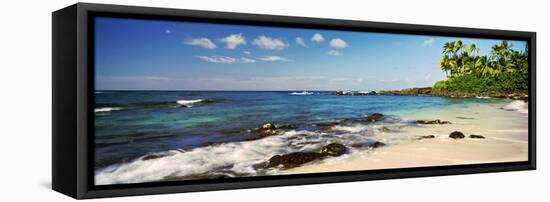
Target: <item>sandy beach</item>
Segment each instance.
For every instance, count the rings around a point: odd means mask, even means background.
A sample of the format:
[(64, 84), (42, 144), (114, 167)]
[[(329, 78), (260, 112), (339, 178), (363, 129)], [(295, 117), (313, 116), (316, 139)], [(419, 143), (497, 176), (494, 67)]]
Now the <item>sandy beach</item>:
[[(491, 104), (460, 108), (441, 110), (430, 110), (420, 113), (399, 112), (395, 114), (410, 120), (429, 120), (434, 118), (452, 121), (452, 125), (425, 125), (417, 127), (404, 127), (399, 132), (379, 133), (372, 138), (383, 142), (392, 142), (395, 136), (414, 138), (427, 135), (435, 135), (434, 139), (424, 139), (416, 141), (398, 141), (394, 144), (369, 151), (355, 151), (341, 158), (327, 159), (322, 162), (307, 165), (283, 171), (284, 174), (348, 171), (414, 167), (473, 164), (503, 162), (528, 161), (528, 116), (526, 110), (526, 103), (511, 101), (509, 105)], [(463, 139), (452, 139), (447, 136), (454, 131), (462, 131), (467, 137)], [(470, 134), (482, 135), (486, 139), (476, 139), (468, 138)], [(513, 108), (516, 110), (505, 110)]]
[[(290, 92), (269, 92), (259, 94), (265, 96), (283, 97), (294, 100), (286, 105), (280, 105), (276, 102), (273, 106), (281, 107), (280, 111), (317, 114), (318, 120), (311, 121), (309, 116), (288, 116), (284, 113), (272, 113), (274, 108), (259, 107), (249, 115), (231, 103), (226, 107), (223, 103), (209, 102), (185, 108), (176, 108), (180, 115), (188, 111), (203, 111), (209, 114), (218, 109), (234, 109), (233, 113), (224, 113), (229, 116), (236, 114), (242, 116), (246, 123), (253, 121), (259, 122), (250, 126), (238, 126), (239, 134), (233, 134), (202, 136), (198, 135), (186, 137), (185, 141), (179, 140), (172, 142), (197, 142), (198, 145), (189, 148), (181, 147), (142, 154), (136, 151), (148, 148), (146, 143), (155, 144), (149, 140), (127, 145), (137, 148), (129, 150), (99, 150), (103, 151), (130, 151), (139, 155), (131, 160), (96, 169), (95, 184), (140, 183), (138, 182), (207, 179), (231, 177), (330, 172), (417, 167), (475, 164), (502, 162), (516, 162), (528, 160), (528, 120), (527, 103), (519, 100), (490, 98), (466, 99), (414, 96), (342, 97), (320, 94), (295, 96)], [(120, 110), (112, 112), (122, 118), (125, 113), (136, 114), (142, 111), (132, 111), (132, 106), (125, 106), (128, 111)], [(216, 134), (218, 129), (215, 125), (199, 128), (206, 134)], [(448, 134), (458, 130), (466, 136), (461, 139), (451, 139)], [(236, 139), (225, 142), (203, 144), (221, 137)], [(289, 159), (282, 164), (273, 159), (291, 155)], [(165, 104), (160, 104), (153, 109), (161, 112)], [(271, 129), (265, 130), (255, 129), (254, 125), (263, 127), (267, 126)], [(264, 124), (266, 120), (279, 119), (273, 124)], [(270, 106), (270, 103), (254, 104), (254, 106)], [(484, 137), (482, 138), (469, 138), (470, 134)], [(250, 93), (236, 93), (250, 98)], [(198, 116), (196, 121), (203, 121), (206, 117)], [(194, 120), (182, 117), (183, 120), (191, 120), (190, 124), (195, 124)], [(222, 127), (225, 119), (217, 121)], [(121, 141), (117, 138), (110, 138), (109, 141)], [(264, 118), (258, 118), (258, 113), (263, 114)], [(322, 150), (334, 152), (329, 155)], [(371, 109), (377, 108), (369, 112), (359, 113)], [(153, 118), (152, 123), (161, 121)], [(214, 94), (220, 96), (230, 96), (225, 94)], [(211, 100), (222, 99), (214, 96)], [(267, 99), (268, 103), (277, 99)], [(159, 139), (159, 144), (163, 144), (163, 139)], [(175, 114), (166, 114), (169, 118)], [(224, 126), (220, 130), (227, 131)], [(292, 125), (285, 125), (283, 121)], [(247, 120), (251, 118), (259, 120)]]

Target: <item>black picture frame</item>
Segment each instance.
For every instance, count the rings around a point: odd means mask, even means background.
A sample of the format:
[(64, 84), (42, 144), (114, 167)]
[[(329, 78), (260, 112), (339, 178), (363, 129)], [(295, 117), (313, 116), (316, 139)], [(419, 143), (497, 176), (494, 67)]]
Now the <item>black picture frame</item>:
[[(528, 170), (536, 170), (536, 32), (528, 32), (436, 26), (311, 18), (205, 11), (83, 3), (78, 3), (52, 13), (52, 67), (53, 109), (52, 134), (52, 189), (78, 199), (121, 196), (174, 193), (264, 187), (373, 180), (418, 177)], [(311, 28), (320, 29), (425, 35), (517, 40), (527, 41), (529, 54), (529, 142), (528, 161), (522, 162), (463, 165), (342, 172), (253, 177), (226, 179), (146, 183), (133, 184), (103, 185), (98, 186), (93, 184), (94, 134), (94, 113), (93, 109), (94, 97), (94, 27), (94, 16), (103, 16), (178, 21), (211, 22), (226, 24), (253, 25), (283, 27)]]

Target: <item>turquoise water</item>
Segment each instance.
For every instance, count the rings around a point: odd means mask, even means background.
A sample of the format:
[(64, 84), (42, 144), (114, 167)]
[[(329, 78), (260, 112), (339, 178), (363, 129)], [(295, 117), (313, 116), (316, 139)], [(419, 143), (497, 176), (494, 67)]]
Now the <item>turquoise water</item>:
[[(267, 161), (273, 156), (298, 152), (316, 152), (326, 145), (333, 143), (340, 143), (349, 149), (348, 153), (338, 157), (332, 157), (311, 163), (316, 164), (336, 158), (371, 152), (376, 141), (382, 141), (386, 147), (409, 143), (426, 134), (407, 133), (409, 128), (424, 127), (416, 123), (414, 117), (428, 120), (441, 119), (457, 121), (462, 111), (466, 112), (481, 107), (514, 111), (526, 110), (524, 102), (501, 99), (451, 98), (427, 96), (336, 96), (334, 92), (323, 91), (311, 92), (272, 91), (96, 91), (95, 124), (95, 184), (118, 184), (163, 181), (204, 179), (250, 176), (277, 175), (284, 173), (284, 168), (276, 167), (271, 168), (265, 167)], [(273, 123), (280, 129), (278, 134), (261, 138), (256, 128), (266, 123)], [(374, 113), (383, 113), (383, 118), (376, 122), (369, 122), (366, 117)]]
[(254, 136), (249, 130), (268, 122), (280, 125), (290, 124), (295, 126), (294, 130), (317, 130), (313, 125), (323, 123), (363, 117), (373, 113), (393, 114), (391, 112), (407, 110), (411, 111), (434, 108), (465, 106), (478, 103), (495, 102), (490, 100), (478, 99), (456, 99), (426, 96), (337, 96), (332, 92), (312, 92), (305, 94), (288, 91), (276, 91), (270, 92), (246, 91), (242, 92), (230, 91), (102, 91), (96, 93), (95, 149), (96, 153), (96, 168), (102, 168), (114, 164), (128, 162), (146, 154), (177, 149), (191, 149), (216, 143), (237, 142), (246, 140)]

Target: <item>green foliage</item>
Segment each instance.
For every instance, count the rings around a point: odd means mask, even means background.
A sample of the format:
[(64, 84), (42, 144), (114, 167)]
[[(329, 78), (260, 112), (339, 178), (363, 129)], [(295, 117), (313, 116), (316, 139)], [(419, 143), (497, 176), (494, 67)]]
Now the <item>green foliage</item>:
[(509, 93), (514, 92), (520, 90), (528, 90), (528, 78), (527, 74), (518, 74), (506, 72), (495, 76), (485, 76), (485, 77), (473, 74), (470, 74), (448, 79), (444, 81), (439, 81), (434, 84), (433, 88), (437, 90), (441, 90), (458, 91), (470, 93), (495, 92), (504, 92)]
[(440, 90), (448, 89), (447, 88), (446, 81), (439, 81), (435, 83), (433, 87), (433, 89)]
[(440, 67), (447, 75), (447, 80), (436, 82), (432, 88), (440, 90), (459, 91), (475, 93), (491, 91), (506, 92), (510, 92), (516, 90), (527, 90), (528, 86), (528, 55), (527, 50), (523, 52), (519, 52), (511, 49), (512, 45), (506, 41), (503, 41), (499, 44), (493, 46), (489, 54), (485, 56), (478, 55), (479, 51), (475, 44), (463, 44), (462, 41), (446, 42), (443, 47), (443, 55), (440, 60)]

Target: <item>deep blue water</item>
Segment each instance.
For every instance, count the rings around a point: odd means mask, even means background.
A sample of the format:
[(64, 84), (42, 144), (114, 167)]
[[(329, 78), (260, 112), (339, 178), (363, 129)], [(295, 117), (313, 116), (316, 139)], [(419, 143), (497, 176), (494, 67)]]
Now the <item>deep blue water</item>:
[[(394, 111), (405, 110), (421, 110), (427, 108), (455, 106), (488, 101), (477, 99), (455, 99), (426, 96), (337, 96), (332, 92), (314, 92), (310, 95), (291, 95), (292, 91), (147, 91), (102, 91), (96, 93), (95, 149), (96, 153), (96, 167), (101, 168), (117, 163), (127, 162), (149, 153), (178, 149), (189, 149), (215, 143), (242, 141), (250, 137), (248, 130), (267, 122), (279, 124), (298, 124), (301, 128), (309, 125), (358, 117), (363, 117), (376, 112), (390, 114)], [(195, 101), (192, 105), (184, 103), (187, 107), (177, 103), (178, 100)]]

